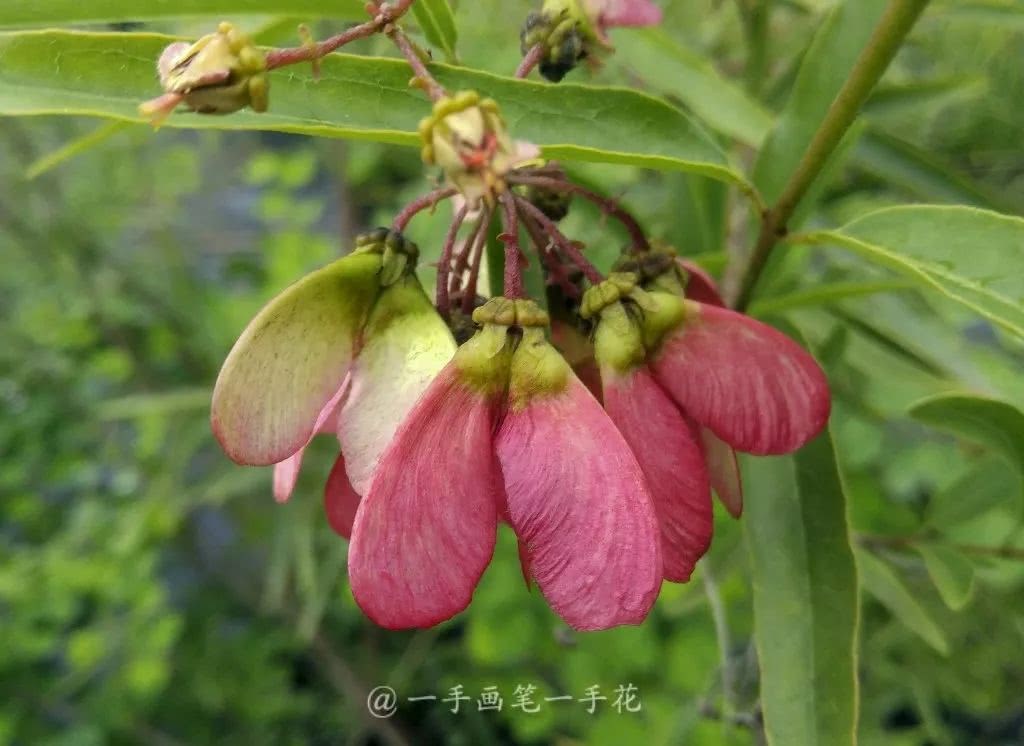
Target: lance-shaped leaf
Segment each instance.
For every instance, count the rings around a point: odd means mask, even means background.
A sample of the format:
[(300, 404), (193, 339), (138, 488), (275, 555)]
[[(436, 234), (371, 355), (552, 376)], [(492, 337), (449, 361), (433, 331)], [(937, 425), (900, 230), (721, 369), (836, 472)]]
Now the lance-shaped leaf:
[(457, 31), (453, 12), (448, 0), (418, 0), (413, 4), (412, 9), (416, 19), (428, 41), (442, 50), (449, 61), (457, 61), (456, 47)]
[[(707, 132), (684, 112), (636, 90), (576, 85), (551, 86), (433, 62), (429, 68), (449, 90), (475, 90), (498, 101), (515, 137), (540, 145), (546, 157), (616, 163), (701, 173), (726, 181), (741, 183), (745, 181)], [(31, 31), (0, 34), (0, 115), (76, 114), (142, 122), (137, 105), (161, 93), (155, 77), (155, 63), (162, 50), (175, 38), (151, 34), (90, 33), (59, 31)], [(418, 124), (430, 107), (420, 91), (409, 87), (409, 66), (401, 60), (333, 53), (322, 59), (319, 79), (306, 64), (270, 74), (270, 110), (262, 115), (244, 110), (223, 118), (178, 112), (168, 118), (164, 126), (175, 127), (282, 131), (328, 137), (342, 137), (421, 147)]]
[(5, 0), (0, 6), (0, 26), (42, 26), (58, 24), (111, 22), (206, 16), (218, 20), (243, 14), (282, 14), (310, 18), (336, 18), (360, 20), (366, 17), (365, 4), (362, 0), (175, 0), (171, 2), (160, 0), (141, 2), (134, 0), (32, 0)]
[(860, 551), (857, 555), (857, 564), (864, 588), (887, 608), (901, 622), (942, 655), (949, 655), (950, 651), (949, 644), (942, 629), (888, 564), (868, 551)]
[(837, 245), (894, 270), (957, 301), (1020, 337), (1024, 337), (1024, 219), (969, 207), (916, 205), (883, 209), (865, 215), (836, 230), (815, 232), (804, 236), (806, 242)]
[(804, 744), (816, 746), (849, 746), (856, 742), (858, 695), (856, 658), (859, 611), (856, 568), (850, 540), (845, 496), (830, 435), (827, 431), (791, 457), (746, 459), (743, 466), (746, 489), (744, 532), (750, 555), (754, 600), (755, 637), (761, 669), (761, 692), (768, 743), (777, 746)]
[(211, 414), (212, 429), (229, 457), (242, 464), (266, 465), (284, 461), (305, 445), (313, 434), (317, 420), (328, 401), (337, 393), (349, 369), (358, 335), (380, 287), (376, 277), (380, 264), (379, 254), (356, 254), (345, 257), (303, 278), (268, 303), (249, 324), (227, 357), (215, 385)]

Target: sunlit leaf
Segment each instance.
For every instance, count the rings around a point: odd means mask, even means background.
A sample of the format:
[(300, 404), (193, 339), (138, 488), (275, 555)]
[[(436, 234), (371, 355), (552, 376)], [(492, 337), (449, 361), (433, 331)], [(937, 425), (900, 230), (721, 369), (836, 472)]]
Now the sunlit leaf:
[(885, 606), (898, 620), (942, 655), (949, 655), (950, 649), (945, 635), (938, 624), (910, 591), (888, 564), (868, 551), (857, 551), (857, 564), (864, 589)]
[(807, 146), (870, 36), (886, 4), (886, 0), (847, 0), (835, 6), (824, 23), (819, 28), (802, 60), (799, 72), (787, 102), (757, 159), (753, 180), (769, 204), (780, 195), (786, 180), (795, 169)]
[(418, 0), (411, 6), (416, 19), (428, 41), (442, 50), (449, 61), (453, 62), (457, 60), (456, 48), (457, 32), (454, 16), (448, 0)]
[(973, 589), (975, 574), (972, 561), (953, 547), (930, 543), (922, 543), (914, 546), (923, 559), (930, 576), (944, 602), (953, 610), (959, 610), (966, 606)]
[(1024, 412), (1008, 403), (999, 400), (963, 393), (937, 395), (914, 404), (909, 411), (914, 418), (932, 427), (956, 434), (994, 449), (1024, 476)]
[(220, 19), (243, 14), (284, 14), (311, 17), (328, 17), (361, 20), (366, 18), (365, 3), (360, 0), (175, 0), (171, 3), (164, 0), (87, 0), (5, 0), (0, 6), (0, 26), (40, 26), (88, 22), (140, 21), (150, 19), (208, 16)]
[(852, 744), (855, 740), (857, 712), (856, 647), (858, 620), (857, 576), (850, 542), (843, 488), (830, 435), (826, 432), (791, 457), (747, 459), (744, 464), (745, 506), (744, 531), (751, 558), (756, 639), (761, 671), (761, 691), (768, 742), (777, 746), (793, 744)]
[(851, 250), (872, 261), (895, 270), (939, 291), (1019, 336), (1024, 337), (1024, 219), (961, 206), (902, 206), (872, 212), (836, 230), (805, 234), (802, 239), (809, 243), (832, 244)]
[[(702, 173), (727, 181), (743, 181), (711, 137), (683, 112), (638, 91), (564, 84), (557, 86), (508, 78), (436, 63), (430, 67), (451, 91), (474, 89), (499, 101), (515, 137), (541, 145), (547, 157), (627, 164)], [(157, 35), (44, 31), (0, 34), (0, 115), (78, 114), (141, 122), (137, 104), (158, 94), (153, 62), (171, 38)], [(264, 115), (246, 111), (223, 117), (176, 113), (164, 124), (173, 127), (279, 131), (419, 146), (418, 123), (431, 110), (422, 93), (409, 87), (410, 70), (402, 60), (333, 54), (322, 60), (319, 81), (305, 64), (271, 75), (271, 110)]]
[(705, 57), (677, 43), (663, 28), (652, 28), (627, 33), (616, 37), (616, 60), (629, 67), (632, 74), (644, 80), (649, 88), (681, 101), (713, 129), (754, 147), (760, 145), (771, 127), (773, 120), (771, 112), (745, 92), (740, 86), (721, 75)]

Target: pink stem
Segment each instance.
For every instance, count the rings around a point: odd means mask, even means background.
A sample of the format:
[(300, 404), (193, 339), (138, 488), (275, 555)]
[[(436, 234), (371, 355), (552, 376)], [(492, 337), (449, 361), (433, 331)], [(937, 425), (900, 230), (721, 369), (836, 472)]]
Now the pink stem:
[(528, 51), (521, 61), (514, 75), (515, 78), (526, 79), (539, 62), (544, 52), (544, 47), (540, 44), (536, 44)]
[(433, 191), (416, 199), (403, 208), (393, 221), (393, 229), (400, 232), (404, 230), (413, 217), (422, 211), (428, 209), (433, 209), (438, 203), (455, 195), (458, 191), (453, 187), (445, 187)]
[(521, 215), (521, 220), (536, 248), (542, 262), (548, 270), (547, 284), (557, 284), (566, 296), (572, 298), (578, 298), (580, 294), (579, 289), (573, 284), (561, 259), (553, 249), (550, 241), (543, 235), (543, 231), (529, 215)]
[(544, 176), (536, 176), (525, 173), (512, 172), (506, 178), (509, 183), (533, 186), (576, 194), (594, 203), (605, 213), (613, 217), (623, 224), (631, 238), (633, 251), (638, 252), (650, 250), (650, 246), (643, 229), (633, 215), (619, 205), (615, 200), (604, 197), (582, 186), (559, 178)]
[(538, 223), (544, 232), (553, 239), (558, 246), (583, 273), (590, 282), (595, 285), (603, 281), (604, 277), (596, 267), (585, 257), (577, 246), (572, 242), (558, 229), (557, 225), (538, 208), (524, 198), (517, 196), (513, 198), (519, 211), (525, 213)]
[(314, 45), (300, 47), (277, 49), (272, 50), (266, 54), (266, 63), (268, 71), (294, 64), (317, 60), (334, 51), (342, 46), (358, 39), (373, 35), (381, 30), (383, 24), (376, 19), (357, 25)]
[(435, 102), (447, 96), (447, 92), (433, 76), (426, 67), (419, 55), (406, 35), (396, 27), (388, 31), (388, 35), (399, 49), (412, 69), (416, 78), (423, 86), (431, 101)]
[(464, 221), (468, 212), (468, 205), (464, 205), (455, 216), (446, 235), (438, 265), (435, 295), (435, 301), (438, 309), (442, 316), (447, 319), (449, 315), (450, 306), (449, 285), (449, 279), (454, 248), (458, 232)]
[(523, 283), (522, 262), (522, 255), (519, 245), (519, 224), (518, 217), (513, 200), (506, 194), (501, 200), (503, 208), (502, 220), (503, 232), (501, 239), (505, 245), (504, 278), (504, 296), (508, 298), (525, 298)]
[(489, 229), (494, 216), (494, 211), (488, 211), (486, 215), (481, 218), (477, 233), (474, 237), (469, 258), (469, 275), (462, 291), (462, 311), (467, 315), (472, 312), (482, 261), (483, 251), (487, 241)]

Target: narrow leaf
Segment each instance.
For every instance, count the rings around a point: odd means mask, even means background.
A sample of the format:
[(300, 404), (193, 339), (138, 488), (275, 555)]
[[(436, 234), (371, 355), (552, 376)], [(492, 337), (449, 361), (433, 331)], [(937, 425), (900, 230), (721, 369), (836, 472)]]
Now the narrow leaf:
[(857, 551), (857, 564), (864, 589), (886, 607), (898, 620), (942, 655), (949, 655), (950, 649), (944, 634), (937, 623), (917, 600), (890, 566), (879, 558), (867, 551)]
[(185, 0), (140, 2), (134, 0), (6, 0), (0, 4), (0, 27), (25, 26), (37, 26), (90, 22), (142, 21), (152, 19), (206, 16), (221, 19), (229, 16), (263, 14), (288, 14), (312, 18), (329, 17), (359, 20), (366, 18), (365, 3), (360, 0)]
[(815, 131), (820, 124), (853, 65), (869, 38), (886, 5), (886, 0), (846, 0), (835, 7), (819, 29), (803, 59), (790, 96), (755, 164), (754, 181), (769, 204), (778, 198), (788, 177), (794, 171)]
[(776, 746), (854, 744), (858, 704), (856, 673), (856, 643), (859, 613), (856, 570), (849, 535), (845, 497), (830, 435), (827, 431), (791, 457), (747, 459), (744, 464), (744, 484), (748, 487), (743, 527), (750, 556), (754, 598), (755, 636), (761, 668), (761, 691), (768, 742)]
[(912, 282), (905, 280), (883, 280), (872, 282), (838, 282), (821, 284), (808, 289), (766, 298), (753, 303), (749, 310), (750, 315), (761, 317), (781, 314), (798, 308), (833, 305), (847, 299), (910, 289), (916, 286)]
[(628, 66), (633, 74), (643, 79), (650, 88), (681, 101), (713, 129), (753, 147), (758, 147), (766, 136), (773, 122), (772, 113), (745, 92), (742, 87), (720, 74), (705, 57), (679, 44), (663, 28), (650, 28), (636, 31), (616, 39), (617, 60)]
[(916, 419), (932, 427), (956, 434), (993, 449), (1019, 471), (1024, 477), (1024, 412), (1003, 401), (970, 394), (944, 394), (923, 400), (911, 406), (909, 413)]
[(1013, 204), (957, 170), (934, 155), (896, 137), (869, 127), (857, 144), (852, 155), (853, 165), (926, 201), (970, 205), (1007, 212), (1013, 212)]
[[(558, 86), (514, 79), (442, 64), (430, 65), (442, 84), (452, 91), (472, 89), (498, 100), (515, 136), (542, 146), (546, 157), (612, 163), (702, 173), (727, 182), (746, 183), (708, 133), (682, 111), (634, 90), (563, 84)], [(78, 114), (141, 122), (137, 104), (160, 93), (155, 78), (155, 59), (172, 38), (159, 35), (45, 31), (0, 34), (0, 115)], [(315, 80), (307, 64), (271, 74), (271, 111), (261, 115), (246, 110), (223, 118), (176, 112), (164, 124), (173, 127), (280, 131), (420, 146), (417, 124), (430, 111), (429, 102), (409, 85), (410, 71), (402, 60), (333, 54), (322, 60), (320, 80)]]
[(959, 610), (965, 607), (973, 590), (975, 574), (974, 565), (968, 558), (954, 548), (937, 544), (920, 544), (915, 547), (923, 560), (930, 576), (943, 600), (950, 609)]
[(839, 245), (881, 265), (889, 267), (937, 290), (1015, 334), (1024, 338), (1024, 219), (962, 206), (902, 206), (872, 212), (837, 230), (804, 234), (804, 242)]
[(454, 16), (448, 0), (417, 0), (412, 7), (415, 17), (428, 41), (433, 45), (441, 49), (449, 62), (457, 62), (456, 50), (457, 32)]
[(130, 126), (128, 122), (114, 121), (100, 125), (92, 131), (67, 143), (56, 150), (41, 157), (32, 163), (26, 170), (26, 178), (31, 180), (56, 167), (68, 160), (102, 143)]

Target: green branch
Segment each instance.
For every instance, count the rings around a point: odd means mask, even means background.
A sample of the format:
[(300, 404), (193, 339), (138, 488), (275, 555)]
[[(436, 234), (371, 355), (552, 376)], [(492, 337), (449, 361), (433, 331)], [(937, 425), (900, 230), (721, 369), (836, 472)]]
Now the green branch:
[(929, 0), (891, 0), (867, 44), (855, 63), (849, 76), (837, 95), (777, 202), (763, 213), (760, 233), (742, 278), (735, 307), (741, 311), (749, 304), (755, 287), (773, 249), (787, 233), (787, 224), (799, 204), (856, 118), (862, 106), (902, 45), (906, 37), (927, 5)]

